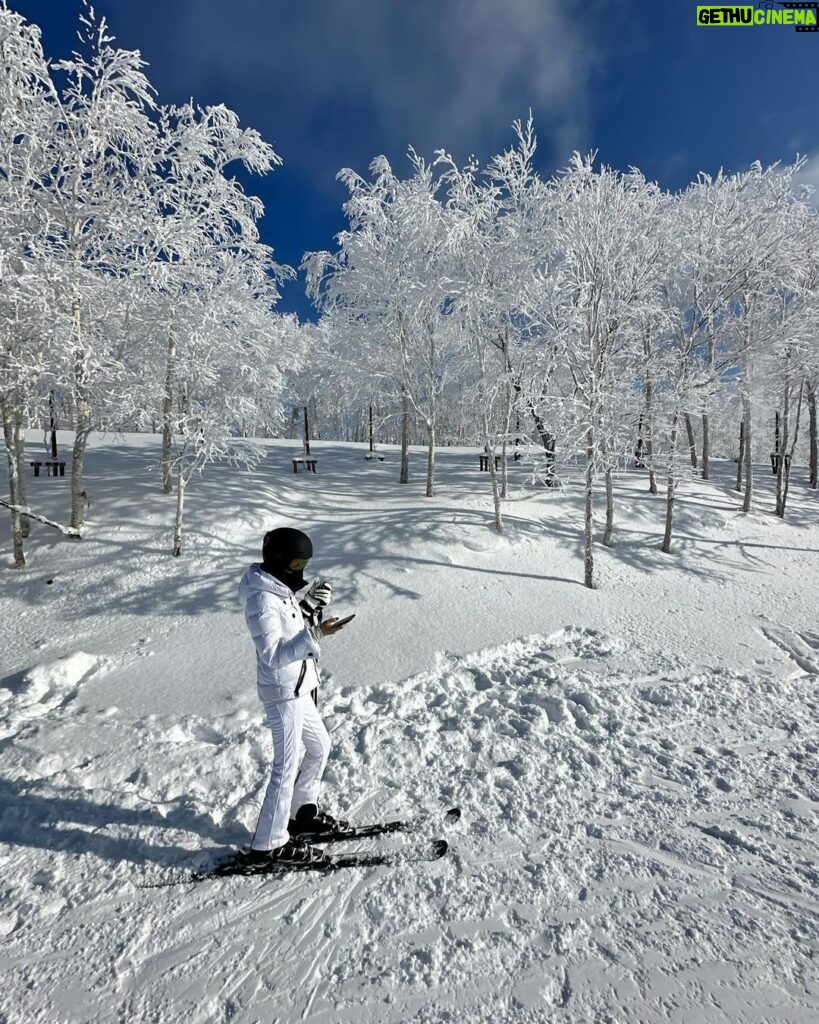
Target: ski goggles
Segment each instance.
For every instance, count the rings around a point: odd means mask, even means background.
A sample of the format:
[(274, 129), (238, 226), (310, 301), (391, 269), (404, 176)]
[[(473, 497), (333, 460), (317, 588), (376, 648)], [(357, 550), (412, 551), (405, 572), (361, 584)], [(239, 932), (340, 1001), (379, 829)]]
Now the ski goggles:
[(288, 566), (288, 570), (295, 572), (304, 569), (309, 561), (309, 558), (294, 558), (289, 561)]

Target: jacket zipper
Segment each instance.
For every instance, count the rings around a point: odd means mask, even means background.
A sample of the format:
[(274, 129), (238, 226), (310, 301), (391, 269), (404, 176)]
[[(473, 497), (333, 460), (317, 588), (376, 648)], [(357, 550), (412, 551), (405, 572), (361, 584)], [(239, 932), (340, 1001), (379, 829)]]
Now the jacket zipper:
[(307, 665), (307, 661), (305, 660), (301, 663), (301, 667), (297, 682), (294, 693), (294, 696), (298, 696), (298, 695), (306, 674)]

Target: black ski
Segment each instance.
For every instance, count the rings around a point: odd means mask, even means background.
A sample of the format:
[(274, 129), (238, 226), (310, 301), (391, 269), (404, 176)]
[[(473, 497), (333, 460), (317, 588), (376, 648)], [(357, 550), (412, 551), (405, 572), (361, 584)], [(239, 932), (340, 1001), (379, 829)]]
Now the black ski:
[(343, 868), (370, 867), (403, 863), (436, 861), (448, 852), (448, 843), (441, 838), (430, 842), (425, 848), (413, 850), (397, 850), (393, 851), (352, 853), (325, 856), (322, 860), (310, 862), (288, 862), (248, 863), (238, 855), (208, 870), (191, 875), (188, 881), (197, 882), (221, 877), (242, 876), (278, 876), (294, 872), (327, 874)]
[(293, 872), (327, 874), (345, 868), (361, 868), (408, 863), (431, 862), (441, 858), (448, 852), (448, 842), (437, 838), (421, 849), (405, 849), (379, 853), (351, 853), (325, 857), (320, 860), (306, 863), (288, 862), (248, 863), (238, 852), (211, 868), (163, 881), (143, 884), (139, 888), (155, 888), (202, 882), (224, 877), (279, 877)]
[[(448, 842), (443, 839), (433, 839), (423, 846), (410, 846), (392, 850), (325, 855), (321, 860), (305, 863), (248, 863), (240, 852), (234, 852), (226, 859), (209, 868), (166, 881), (143, 884), (141, 888), (164, 887), (234, 876), (279, 876), (292, 872), (330, 873), (343, 868), (367, 867), (436, 861), (448, 852)], [(316, 840), (311, 840), (305, 835), (298, 836), (301, 841), (322, 843), (375, 837), (384, 834), (396, 832), (412, 833), (418, 831), (432, 820), (432, 815), (408, 820), (369, 824), (330, 834), (317, 834)], [(443, 816), (444, 823), (451, 826), (461, 818), (460, 808), (450, 808)]]
[[(298, 835), (298, 840), (312, 845), (322, 843), (331, 843), (371, 838), (392, 833), (411, 833), (419, 831), (431, 822), (435, 820), (434, 816), (428, 815), (410, 819), (350, 826), (333, 832), (303, 832)], [(454, 807), (446, 811), (443, 817), (443, 825), (452, 826), (460, 820), (461, 814), (460, 808)]]

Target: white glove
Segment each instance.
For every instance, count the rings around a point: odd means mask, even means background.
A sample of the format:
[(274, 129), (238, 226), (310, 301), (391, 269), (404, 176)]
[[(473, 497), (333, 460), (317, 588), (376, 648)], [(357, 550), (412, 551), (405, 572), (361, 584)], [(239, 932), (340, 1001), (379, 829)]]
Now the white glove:
[(316, 612), (323, 609), (331, 602), (332, 596), (332, 587), (329, 581), (317, 580), (316, 579), (305, 594), (300, 603), (302, 610), (311, 616), (315, 616)]

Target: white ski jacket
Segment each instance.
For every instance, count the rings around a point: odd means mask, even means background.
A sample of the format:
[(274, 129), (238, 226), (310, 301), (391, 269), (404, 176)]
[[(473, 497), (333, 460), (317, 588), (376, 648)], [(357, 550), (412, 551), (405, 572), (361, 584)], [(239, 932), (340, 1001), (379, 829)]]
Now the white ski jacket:
[(239, 585), (239, 597), (244, 607), (245, 618), (256, 649), (257, 671), (257, 688), (262, 702), (277, 702), (284, 699), (307, 697), (320, 681), (317, 662), (320, 652), (319, 646), (307, 629), (297, 598), (287, 586), (263, 570), (260, 563), (253, 563), (245, 573)]

